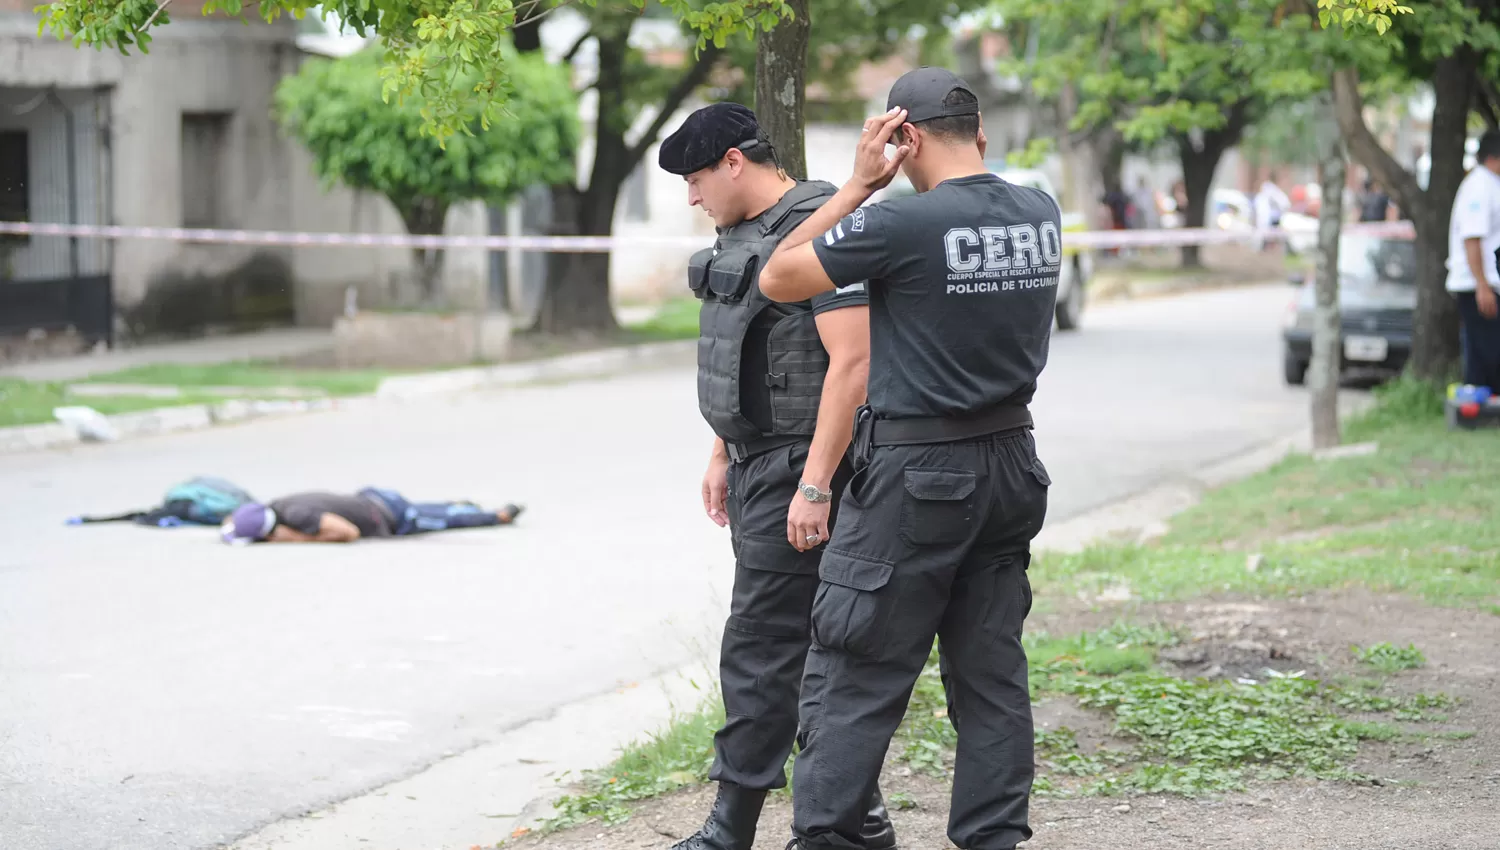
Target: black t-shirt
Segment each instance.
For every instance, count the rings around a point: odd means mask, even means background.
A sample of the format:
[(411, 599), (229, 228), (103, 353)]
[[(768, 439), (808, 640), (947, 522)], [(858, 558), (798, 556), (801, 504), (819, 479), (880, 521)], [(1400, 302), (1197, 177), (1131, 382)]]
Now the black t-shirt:
[(747, 419), (764, 432), (771, 431), (773, 415), (766, 376), (770, 370), (769, 359), (769, 343), (771, 331), (778, 320), (792, 313), (794, 309), (811, 309), (815, 316), (844, 307), (866, 306), (869, 302), (865, 284), (861, 281), (832, 291), (822, 293), (799, 305), (785, 305), (773, 303), (762, 311), (753, 321), (746, 334), (741, 363), (741, 410)]
[(1390, 201), (1389, 196), (1382, 192), (1372, 192), (1366, 194), (1361, 203), (1361, 222), (1379, 222), (1385, 220)]
[(879, 418), (955, 416), (978, 412), (1004, 402), (1028, 404), (1047, 359), (1062, 259), (1060, 209), (1042, 190), (1013, 185), (990, 173), (945, 181), (929, 191), (862, 207), (812, 243), (823, 267), (836, 286), (868, 280), (871, 329), (870, 405)]
[(358, 529), (362, 537), (388, 537), (392, 531), (390, 522), (383, 510), (372, 501), (356, 496), (315, 492), (292, 495), (272, 502), (268, 505), (275, 514), (278, 523), (307, 535), (317, 535), (322, 514), (331, 513), (346, 519)]

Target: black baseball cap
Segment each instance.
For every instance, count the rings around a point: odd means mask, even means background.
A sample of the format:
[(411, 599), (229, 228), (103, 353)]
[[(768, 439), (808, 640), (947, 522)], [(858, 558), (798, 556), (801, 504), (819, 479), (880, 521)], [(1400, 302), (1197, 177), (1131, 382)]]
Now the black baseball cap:
[(943, 68), (925, 66), (906, 73), (891, 88), (887, 102), (887, 109), (904, 108), (907, 112), (906, 122), (915, 123), (945, 117), (979, 114), (977, 95), (974, 103), (946, 106), (945, 101), (949, 94), (959, 89), (973, 96), (973, 90), (962, 78)]

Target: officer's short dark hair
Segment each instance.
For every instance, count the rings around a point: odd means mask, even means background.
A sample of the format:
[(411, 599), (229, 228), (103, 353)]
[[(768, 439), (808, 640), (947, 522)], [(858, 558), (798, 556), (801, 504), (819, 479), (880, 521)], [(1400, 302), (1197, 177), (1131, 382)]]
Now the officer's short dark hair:
[[(945, 142), (954, 143), (971, 142), (977, 140), (980, 124), (980, 117), (976, 113), (935, 118), (913, 124), (935, 138)], [(969, 91), (960, 88), (950, 91), (945, 97), (943, 103), (945, 107), (969, 106), (977, 104), (977, 97)], [(897, 144), (904, 144), (899, 127), (894, 137)]]
[[(781, 166), (781, 155), (775, 152), (775, 146), (769, 139), (759, 138), (751, 144), (738, 145), (739, 153), (744, 154), (746, 160), (757, 165), (768, 165), (780, 172)], [(724, 160), (719, 160), (708, 168), (717, 172), (718, 164)]]
[(1492, 158), (1500, 157), (1500, 131), (1491, 130), (1484, 133), (1479, 140), (1476, 155), (1477, 161), (1481, 164)]

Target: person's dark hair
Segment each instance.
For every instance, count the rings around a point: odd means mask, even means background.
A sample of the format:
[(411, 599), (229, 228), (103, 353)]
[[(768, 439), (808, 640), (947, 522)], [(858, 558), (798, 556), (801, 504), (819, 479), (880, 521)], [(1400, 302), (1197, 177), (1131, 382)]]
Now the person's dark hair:
[(740, 148), (748, 161), (758, 165), (771, 165), (780, 169), (779, 156), (773, 144), (768, 139), (759, 139), (757, 143), (747, 149)]
[(1492, 158), (1500, 157), (1500, 131), (1491, 130), (1483, 134), (1478, 143), (1476, 158), (1479, 163), (1483, 163)]
[[(945, 142), (954, 143), (971, 142), (977, 140), (981, 120), (977, 114), (969, 114), (935, 118), (914, 124), (935, 138)], [(975, 95), (962, 89), (954, 89), (944, 99), (944, 107), (966, 106), (978, 104)], [(898, 145), (905, 143), (899, 127), (894, 140)]]
[[(767, 138), (759, 138), (752, 144), (737, 146), (748, 162), (758, 165), (770, 165), (780, 170), (782, 166), (779, 161), (779, 157), (773, 144)], [(719, 162), (710, 167), (712, 171), (718, 168)]]

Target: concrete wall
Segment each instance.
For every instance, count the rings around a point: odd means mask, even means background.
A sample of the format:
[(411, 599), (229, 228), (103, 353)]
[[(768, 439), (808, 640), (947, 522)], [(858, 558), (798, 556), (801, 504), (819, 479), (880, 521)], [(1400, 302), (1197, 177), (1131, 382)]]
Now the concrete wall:
[[(124, 225), (178, 226), (182, 224), (182, 113), (225, 113), (223, 144), (218, 156), (221, 180), (217, 227), (278, 229), (292, 217), (289, 183), (295, 178), (270, 115), (273, 86), (294, 59), (292, 22), (244, 25), (212, 20), (177, 20), (157, 32), (150, 55), (125, 57), (36, 35), (34, 19), (26, 13), (0, 16), (0, 85), (108, 90), (112, 222)], [(285, 250), (244, 246), (200, 245), (151, 240), (122, 240), (115, 244), (113, 267), (117, 301), (127, 314), (153, 289), (195, 280), (181, 295), (211, 287), (213, 280), (253, 265), (264, 271), (288, 267)], [(276, 300), (276, 271), (256, 283), (262, 304)], [(158, 320), (172, 324), (166, 313), (153, 312), (142, 331)], [(289, 304), (291, 279), (286, 277), (278, 283)], [(285, 309), (267, 305), (267, 316), (285, 314)]]
[[(190, 1), (168, 26), (157, 28), (150, 54), (122, 57), (116, 52), (74, 47), (51, 36), (37, 37), (31, 0), (0, 0), (0, 87), (100, 91), (106, 99), (108, 195), (113, 199), (96, 219), (108, 224), (173, 227), (196, 224), (184, 221), (183, 113), (225, 113), (214, 228), (399, 233), (405, 229), (386, 199), (340, 188), (324, 191), (312, 171), (307, 151), (284, 137), (271, 115), (275, 85), (308, 58), (295, 47), (295, 22), (287, 18), (274, 24), (201, 19)], [(390, 303), (399, 282), (409, 277), (413, 257), (408, 249), (300, 248), (205, 245), (153, 240), (122, 240), (114, 243), (113, 268), (117, 303), (136, 323), (172, 325), (221, 319), (220, 313), (250, 313), (255, 320), (327, 324), (343, 309), (345, 288), (354, 285), (366, 307)], [(488, 273), (484, 251), (449, 251), (444, 286), (462, 304), (480, 299)], [(449, 233), (487, 233), (484, 206), (469, 204), (449, 212)], [(176, 302), (220, 298), (225, 302), (216, 307), (184, 306)], [(65, 216), (34, 208), (35, 220), (65, 221)], [(87, 240), (96, 251), (104, 244)]]
[[(346, 292), (353, 287), (359, 307), (383, 307), (399, 302), (409, 293), (414, 269), (413, 252), (408, 248), (298, 247), (291, 252), (292, 273), (297, 282), (294, 305), (298, 324), (328, 325), (344, 311)], [(405, 234), (405, 227), (392, 204), (382, 196), (338, 186), (326, 187), (313, 175), (311, 156), (303, 146), (288, 142), (285, 147), (294, 172), (304, 175), (289, 185), (293, 213), (283, 228), (318, 232)], [(444, 261), (444, 291), (450, 303), (471, 308), (483, 307), (488, 277), (488, 255), (484, 250), (449, 249)], [(485, 235), (488, 231), (487, 211), (482, 203), (468, 203), (450, 209), (446, 223), (447, 235)]]

